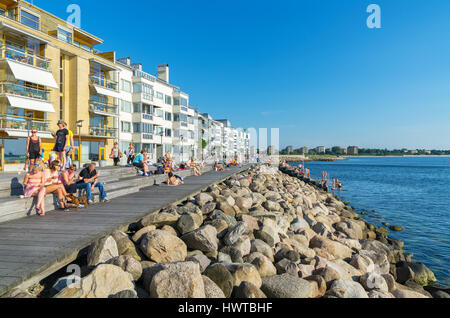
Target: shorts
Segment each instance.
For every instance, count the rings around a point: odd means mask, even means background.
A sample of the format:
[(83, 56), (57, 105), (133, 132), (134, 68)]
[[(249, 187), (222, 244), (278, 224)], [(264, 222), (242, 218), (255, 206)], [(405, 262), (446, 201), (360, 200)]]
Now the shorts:
[(64, 186), (67, 193), (71, 194), (75, 194), (77, 191), (77, 184), (72, 184), (68, 186), (66, 185)]
[(144, 163), (140, 162), (141, 163), (133, 163), (133, 166), (139, 168), (140, 169), (144, 169)]
[(56, 144), (53, 149), (53, 151), (60, 153), (58, 152), (64, 152), (64, 145), (62, 145)]
[(41, 154), (37, 152), (30, 152), (29, 155), (29, 159), (31, 160), (35, 160), (40, 158), (41, 156)]

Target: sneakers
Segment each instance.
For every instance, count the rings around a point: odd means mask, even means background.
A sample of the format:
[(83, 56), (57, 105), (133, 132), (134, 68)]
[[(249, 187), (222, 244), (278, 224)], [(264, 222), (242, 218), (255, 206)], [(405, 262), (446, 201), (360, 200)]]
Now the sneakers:
[(95, 203), (91, 200), (88, 200), (88, 204), (90, 204), (90, 205)]
[(104, 203), (109, 202), (109, 199), (107, 198), (105, 198), (100, 202)]

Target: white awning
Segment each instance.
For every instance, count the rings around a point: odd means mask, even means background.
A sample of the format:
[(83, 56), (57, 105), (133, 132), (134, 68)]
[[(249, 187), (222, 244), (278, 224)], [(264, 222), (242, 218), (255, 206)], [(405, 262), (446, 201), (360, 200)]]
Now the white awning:
[[(18, 130), (14, 130), (6, 129), (4, 130), (8, 135), (10, 137), (22, 138), (26, 138), (31, 135), (32, 134), (28, 131)], [(37, 136), (43, 139), (52, 139), (54, 138), (51, 133), (43, 132), (38, 132)]]
[(21, 108), (23, 109), (34, 110), (44, 112), (55, 113), (55, 111), (51, 103), (49, 102), (37, 100), (30, 98), (23, 97), (11, 95), (6, 95), (6, 96), (11, 107)]
[(105, 88), (102, 87), (94, 84), (95, 85), (93, 85), (95, 89), (98, 94), (104, 95), (116, 98), (120, 98), (120, 94), (117, 92), (113, 90)]
[(54, 88), (59, 88), (51, 72), (28, 65), (13, 61), (8, 60), (7, 62), (13, 74), (16, 79), (33, 83)]

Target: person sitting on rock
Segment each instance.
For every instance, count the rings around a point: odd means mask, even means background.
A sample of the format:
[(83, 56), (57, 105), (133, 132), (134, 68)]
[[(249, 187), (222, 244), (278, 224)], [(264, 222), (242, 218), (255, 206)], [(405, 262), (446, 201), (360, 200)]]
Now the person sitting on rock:
[(214, 163), (214, 167), (215, 171), (225, 171), (225, 169), (221, 166), (219, 165), (217, 161)]

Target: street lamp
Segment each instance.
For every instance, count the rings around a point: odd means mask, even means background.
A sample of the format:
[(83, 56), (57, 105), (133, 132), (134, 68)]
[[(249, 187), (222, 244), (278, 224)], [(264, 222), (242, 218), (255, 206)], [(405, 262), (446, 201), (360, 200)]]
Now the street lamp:
[(179, 163), (183, 163), (184, 157), (184, 152), (183, 145), (184, 137), (182, 134), (181, 139), (181, 162)]
[(79, 168), (81, 168), (81, 130), (83, 126), (82, 123), (83, 125), (84, 120), (79, 120), (76, 122), (78, 129), (78, 143), (79, 145), (78, 154)]

